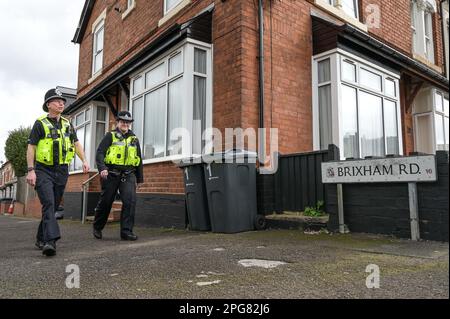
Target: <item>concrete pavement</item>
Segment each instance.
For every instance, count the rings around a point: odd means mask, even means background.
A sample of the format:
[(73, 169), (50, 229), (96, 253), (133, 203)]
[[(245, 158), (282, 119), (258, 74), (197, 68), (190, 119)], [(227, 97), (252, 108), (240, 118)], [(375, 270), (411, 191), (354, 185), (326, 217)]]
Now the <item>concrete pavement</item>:
[[(270, 230), (232, 234), (220, 234), (167, 229), (137, 228), (138, 242), (119, 241), (119, 229), (117, 224), (107, 225), (103, 241), (92, 238), (91, 225), (70, 221), (60, 221), (62, 240), (58, 241), (56, 257), (45, 257), (34, 246), (35, 237), (38, 221), (10, 216), (0, 216), (0, 298), (195, 298), (199, 299), (216, 298), (396, 298), (449, 298), (449, 272), (448, 243), (430, 242), (415, 242), (382, 236), (362, 234), (306, 234), (297, 230)], [(66, 279), (75, 272), (68, 265), (77, 265), (80, 275), (80, 288), (67, 288)], [(375, 283), (376, 267), (379, 269), (379, 288), (368, 289), (365, 282)]]

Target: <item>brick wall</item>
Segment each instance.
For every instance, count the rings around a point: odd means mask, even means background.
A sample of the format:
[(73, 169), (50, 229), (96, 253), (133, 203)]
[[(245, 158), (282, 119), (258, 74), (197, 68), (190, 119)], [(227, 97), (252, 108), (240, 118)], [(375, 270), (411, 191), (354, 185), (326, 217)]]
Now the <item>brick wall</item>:
[[(279, 128), (279, 150), (282, 154), (306, 151), (312, 149), (312, 118), (311, 57), (312, 53), (311, 20), (309, 15), (310, 5), (307, 1), (264, 1), (264, 19), (265, 89), (265, 127)], [(242, 128), (252, 127), (257, 128), (259, 123), (258, 66), (259, 31), (257, 2), (248, 1), (243, 9), (243, 16), (242, 49), (244, 62), (242, 70)]]
[(360, 13), (363, 22), (366, 22), (370, 16), (371, 12), (368, 8), (368, 6), (373, 5), (380, 7), (380, 28), (369, 28), (369, 33), (370, 33), (380, 39), (384, 42), (394, 46), (406, 54), (411, 55), (412, 47), (412, 39), (410, 17), (409, 13), (410, 9), (410, 0), (398, 0), (394, 1), (378, 0), (361, 0)]
[[(394, 1), (386, 0), (361, 0), (360, 10), (363, 22), (366, 22), (372, 11), (367, 9), (369, 5), (377, 5), (380, 9), (380, 28), (369, 28), (369, 33), (377, 38), (401, 51), (412, 58), (412, 38), (410, 14), (410, 0), (398, 0)], [(433, 14), (435, 57), (435, 64), (443, 68), (444, 61), (443, 52), (443, 48), (441, 20), (438, 13)], [(440, 11), (440, 0), (437, 0), (438, 12)]]
[(175, 166), (175, 164), (171, 162), (167, 162), (163, 163), (151, 164), (144, 166), (144, 183), (139, 186), (138, 193), (161, 193), (180, 194), (184, 194), (183, 174), (181, 169)]

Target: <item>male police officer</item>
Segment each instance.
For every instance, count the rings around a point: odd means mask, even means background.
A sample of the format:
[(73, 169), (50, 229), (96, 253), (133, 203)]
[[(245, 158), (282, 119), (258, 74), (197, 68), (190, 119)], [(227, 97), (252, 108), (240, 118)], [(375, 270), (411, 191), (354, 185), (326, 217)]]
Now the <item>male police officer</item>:
[(51, 89), (45, 95), (43, 110), (49, 113), (37, 119), (33, 127), (28, 140), (27, 159), (28, 168), (27, 181), (30, 185), (35, 186), (40, 201), (42, 206), (42, 218), (38, 229), (36, 246), (41, 249), (44, 255), (48, 256), (52, 256), (56, 254), (56, 241), (61, 238), (59, 227), (55, 217), (55, 213), (60, 204), (68, 177), (68, 166), (76, 153), (83, 162), (83, 173), (89, 172), (89, 166), (85, 158), (83, 148), (77, 138), (76, 133), (69, 121), (61, 116), (66, 100), (58, 89)]
[(118, 113), (116, 118), (117, 122), (117, 126), (115, 130), (106, 134), (99, 146), (97, 150), (96, 161), (101, 177), (102, 190), (99, 201), (95, 210), (95, 216), (93, 228), (93, 234), (95, 238), (102, 239), (102, 231), (105, 226), (118, 190), (123, 204), (120, 221), (121, 231), (120, 233), (122, 240), (136, 240), (137, 236), (133, 232), (136, 198), (136, 183), (143, 183), (143, 173), (142, 160), (140, 146), (138, 139), (129, 128), (133, 120), (129, 112), (123, 111)]

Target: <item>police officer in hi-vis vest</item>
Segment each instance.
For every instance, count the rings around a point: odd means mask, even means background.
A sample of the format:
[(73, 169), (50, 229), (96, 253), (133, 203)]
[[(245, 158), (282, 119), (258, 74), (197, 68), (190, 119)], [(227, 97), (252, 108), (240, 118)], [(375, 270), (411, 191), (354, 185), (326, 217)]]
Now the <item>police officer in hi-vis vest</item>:
[(120, 234), (122, 240), (136, 240), (137, 236), (133, 233), (136, 198), (136, 183), (143, 183), (143, 170), (140, 146), (138, 139), (130, 129), (130, 126), (133, 121), (130, 113), (126, 111), (121, 111), (116, 117), (116, 129), (106, 134), (97, 149), (96, 162), (101, 178), (102, 191), (95, 212), (93, 235), (98, 239), (102, 239), (102, 231), (105, 226), (118, 190), (123, 204), (120, 221)]
[(47, 114), (37, 119), (32, 129), (28, 140), (27, 157), (28, 170), (27, 181), (30, 185), (35, 187), (42, 206), (42, 219), (38, 228), (36, 246), (47, 256), (52, 256), (56, 254), (56, 242), (61, 236), (55, 213), (61, 201), (68, 178), (68, 167), (76, 152), (83, 164), (83, 172), (87, 173), (90, 169), (85, 157), (82, 144), (78, 140), (74, 129), (70, 122), (61, 115), (64, 110), (66, 100), (58, 89), (51, 89), (45, 95), (43, 109)]

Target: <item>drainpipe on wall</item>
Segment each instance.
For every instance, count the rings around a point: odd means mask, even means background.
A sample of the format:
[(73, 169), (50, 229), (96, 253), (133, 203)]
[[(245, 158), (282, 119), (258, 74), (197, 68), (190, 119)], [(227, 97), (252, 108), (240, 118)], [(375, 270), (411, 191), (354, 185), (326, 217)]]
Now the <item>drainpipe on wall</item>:
[(260, 165), (265, 159), (265, 144), (264, 123), (264, 21), (263, 0), (259, 0), (258, 12), (259, 14), (259, 129), (259, 153)]

